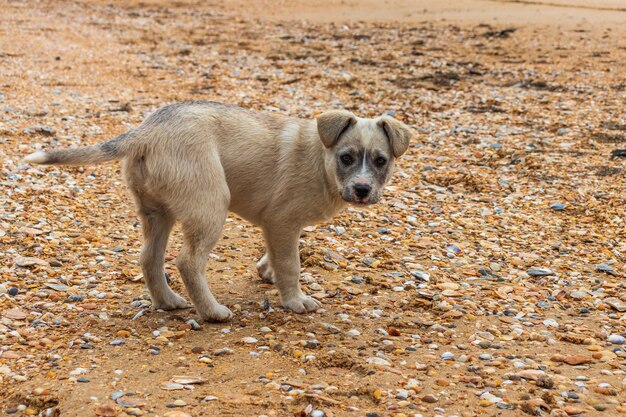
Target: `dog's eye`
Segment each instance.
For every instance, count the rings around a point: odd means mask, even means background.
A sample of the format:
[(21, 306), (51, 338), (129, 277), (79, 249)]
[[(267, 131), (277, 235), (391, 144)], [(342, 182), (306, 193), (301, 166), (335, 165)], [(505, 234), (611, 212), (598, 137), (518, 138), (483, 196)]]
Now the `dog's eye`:
[(340, 157), (341, 160), (344, 165), (352, 165), (354, 161), (353, 157), (351, 155), (347, 154)]
[(379, 157), (375, 159), (375, 164), (379, 167), (381, 167), (385, 165), (387, 161), (384, 157)]

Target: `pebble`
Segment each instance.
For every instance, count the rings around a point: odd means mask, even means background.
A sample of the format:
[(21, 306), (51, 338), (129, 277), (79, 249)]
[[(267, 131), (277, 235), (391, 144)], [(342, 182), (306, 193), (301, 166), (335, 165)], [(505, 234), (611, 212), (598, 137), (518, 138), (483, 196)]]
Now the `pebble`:
[(429, 394), (422, 397), (421, 400), (426, 403), (434, 403), (438, 402), (438, 398), (435, 396), (431, 394)]
[(536, 380), (540, 378), (541, 376), (545, 375), (545, 372), (541, 370), (522, 370), (515, 374), (517, 377), (532, 380)]
[(110, 397), (113, 401), (117, 401), (117, 400), (125, 395), (125, 392), (121, 391), (116, 391), (118, 392), (113, 392)]
[(117, 411), (113, 408), (110, 406), (101, 406), (96, 408), (95, 412), (96, 416), (103, 417), (116, 417), (117, 415)]
[(543, 323), (544, 325), (550, 327), (559, 327), (559, 326), (558, 322), (553, 319), (547, 319), (543, 321)]
[(169, 411), (163, 414), (164, 417), (192, 417), (192, 416), (184, 412), (176, 410), (172, 411)]
[(368, 358), (367, 359), (367, 363), (374, 365), (388, 367), (386, 366), (391, 366), (391, 363), (388, 361), (382, 358), (376, 357), (370, 357)]
[(402, 400), (406, 400), (409, 396), (409, 391), (404, 389), (399, 389), (396, 394), (396, 398)]
[(352, 283), (358, 284), (362, 284), (366, 283), (366, 280), (364, 278), (356, 276), (354, 276), (350, 279)]
[(213, 355), (217, 356), (221, 356), (233, 354), (234, 352), (234, 350), (226, 347), (225, 348), (221, 348), (214, 351), (213, 350)]
[(408, 215), (406, 218), (407, 223), (408, 223), (413, 226), (418, 227), (419, 225), (417, 217)]
[(625, 343), (626, 339), (626, 338), (620, 335), (615, 334), (611, 334), (608, 338), (608, 342), (614, 344), (621, 345)]
[(445, 352), (440, 356), (445, 360), (454, 360), (454, 355), (450, 352)]
[(202, 326), (195, 320), (194, 319), (190, 319), (186, 321), (186, 324), (190, 325), (192, 330), (197, 331), (202, 330)]
[(604, 302), (614, 309), (620, 312), (626, 312), (626, 302), (625, 302), (618, 298), (614, 297), (611, 297), (604, 299)]
[(527, 274), (531, 276), (550, 276), (555, 274), (554, 272), (548, 269), (532, 269), (527, 271)]
[(599, 386), (594, 389), (594, 393), (595, 392), (602, 395), (613, 396), (617, 396), (617, 390), (609, 386)]
[(243, 339), (242, 337), (242, 342), (246, 344), (254, 344), (258, 342), (258, 340), (256, 338), (252, 337), (244, 337)]
[(319, 410), (312, 410), (310, 414), (310, 417), (325, 417), (326, 415), (323, 411)]
[(564, 410), (567, 415), (580, 415), (585, 413), (586, 409), (579, 406), (568, 405), (564, 407), (563, 408), (563, 412)]
[(10, 289), (9, 287), (8, 294), (11, 296), (16, 296), (19, 292), (18, 288), (15, 287), (11, 287)]
[(596, 270), (602, 272), (610, 273), (614, 273), (615, 271), (613, 267), (609, 265), (605, 264), (600, 264), (596, 265)]
[(483, 400), (485, 400), (492, 404), (496, 404), (497, 403), (502, 402), (502, 399), (488, 392), (485, 392), (479, 397)]
[(565, 356), (557, 354), (551, 357), (551, 360), (555, 362), (563, 362), (573, 366), (585, 364), (593, 361), (593, 357), (588, 355), (571, 355)]
[(429, 282), (430, 280), (430, 274), (426, 272), (417, 270), (412, 270), (410, 271), (412, 275), (412, 276), (416, 278), (421, 281), (425, 282)]

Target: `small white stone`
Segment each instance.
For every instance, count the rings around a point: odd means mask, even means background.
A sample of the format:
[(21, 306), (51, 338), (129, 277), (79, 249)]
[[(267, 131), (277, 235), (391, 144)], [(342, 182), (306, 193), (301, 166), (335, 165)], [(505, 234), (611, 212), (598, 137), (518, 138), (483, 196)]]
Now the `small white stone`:
[(256, 338), (252, 337), (244, 337), (243, 339), (242, 337), (242, 342), (248, 344), (254, 344), (258, 342), (258, 340)]
[(407, 216), (406, 219), (407, 223), (408, 223), (413, 226), (417, 227), (418, 226), (417, 217), (413, 216)]
[(480, 397), (481, 399), (486, 400), (494, 404), (497, 403), (502, 402), (502, 399), (488, 392), (484, 392)]
[(404, 389), (398, 389), (396, 394), (396, 398), (402, 400), (406, 400), (409, 396), (409, 391)]
[(499, 272), (501, 269), (501, 265), (498, 263), (492, 262), (494, 263), (490, 263), (490, 269), (495, 272)]
[(84, 368), (77, 368), (69, 373), (71, 374), (69, 375), (80, 375), (84, 374), (88, 372), (88, 370)]
[(551, 319), (547, 319), (543, 321), (543, 323), (544, 325), (550, 327), (559, 327), (559, 325), (555, 320)]
[(380, 366), (391, 366), (391, 363), (388, 361), (384, 359), (377, 357), (370, 357), (367, 359), (367, 363)]

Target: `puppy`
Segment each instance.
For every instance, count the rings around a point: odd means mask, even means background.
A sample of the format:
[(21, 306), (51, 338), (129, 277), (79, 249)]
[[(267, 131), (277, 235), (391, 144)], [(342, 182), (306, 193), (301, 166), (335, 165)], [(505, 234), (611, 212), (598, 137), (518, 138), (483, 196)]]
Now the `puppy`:
[(377, 203), (391, 175), (395, 160), (408, 149), (411, 130), (404, 124), (388, 116), (371, 119), (359, 118), (347, 111), (329, 111), (310, 121), (248, 110), (212, 102), (200, 101), (168, 105), (151, 114), (141, 125), (109, 141), (88, 147), (34, 152), (25, 158), (25, 162), (39, 164), (94, 164), (123, 159), (124, 177), (137, 205), (145, 240), (139, 261), (155, 309), (169, 310), (189, 307), (186, 300), (171, 289), (164, 277), (164, 258), (168, 237), (176, 220), (181, 222), (185, 242), (177, 259), (177, 266), (192, 302), (202, 319), (212, 322), (226, 321), (233, 315), (229, 309), (216, 301), (207, 284), (205, 271), (208, 255), (218, 240), (229, 210), (261, 227), (266, 241), (266, 252), (257, 264), (260, 277), (277, 285), (282, 306), (297, 313), (313, 312), (320, 307), (320, 302), (304, 294), (299, 284), (300, 266), (298, 245), (301, 228), (330, 218), (347, 204), (364, 205)]

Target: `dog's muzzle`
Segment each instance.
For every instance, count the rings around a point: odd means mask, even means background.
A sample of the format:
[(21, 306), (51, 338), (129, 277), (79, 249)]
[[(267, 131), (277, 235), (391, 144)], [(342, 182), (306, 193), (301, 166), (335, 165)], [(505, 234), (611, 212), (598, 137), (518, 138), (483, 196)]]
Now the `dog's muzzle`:
[(346, 187), (343, 192), (341, 197), (347, 202), (359, 205), (366, 205), (376, 203), (378, 199), (374, 197), (376, 197), (372, 191), (372, 187), (367, 184), (356, 184), (351, 187)]

